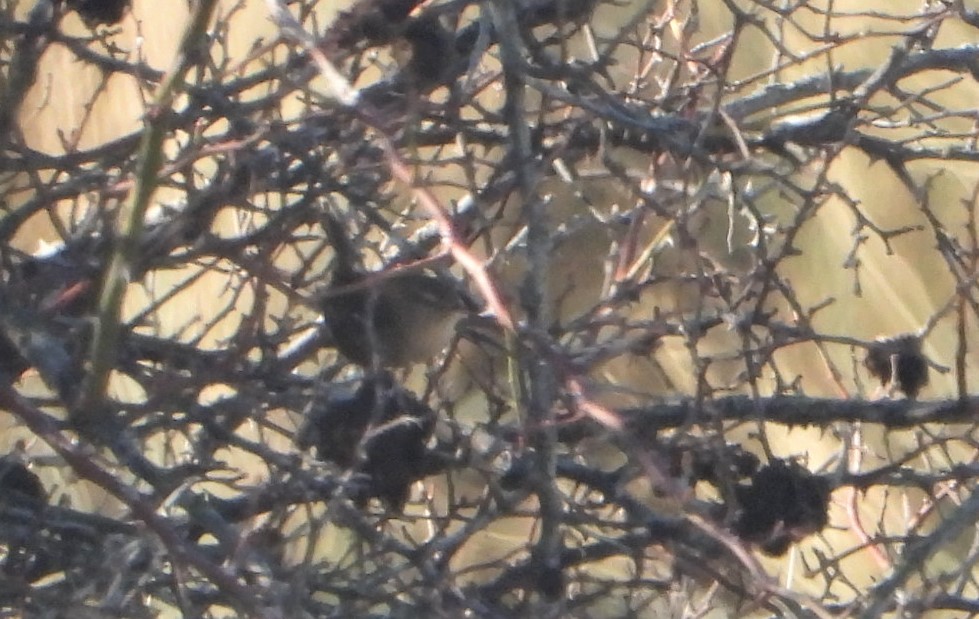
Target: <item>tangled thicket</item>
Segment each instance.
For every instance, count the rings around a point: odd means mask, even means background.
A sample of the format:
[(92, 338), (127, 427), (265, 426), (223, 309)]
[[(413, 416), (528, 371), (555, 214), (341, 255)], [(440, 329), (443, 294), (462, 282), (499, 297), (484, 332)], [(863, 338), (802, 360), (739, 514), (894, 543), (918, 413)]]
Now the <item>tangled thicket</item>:
[[(519, 0), (356, 0), (329, 16), (331, 1), (193, 3), (170, 65), (154, 66), (139, 51), (162, 17), (152, 2), (5, 0), (0, 21), (0, 268), (0, 404), (9, 418), (0, 465), (0, 605), (5, 616), (581, 616), (915, 616), (937, 608), (979, 613), (975, 425), (975, 321), (979, 318), (975, 100), (979, 66), (978, 14), (951, 0), (844, 14), (832, 2)], [(34, 117), (61, 104), (77, 67), (95, 70), (101, 81), (56, 149), (42, 148)], [(84, 139), (102, 104), (123, 85), (139, 92), (140, 128), (91, 145)], [(240, 54), (232, 44), (258, 4), (265, 33)], [(457, 298), (449, 314), (408, 307), (412, 294), (431, 303)], [(53, 72), (55, 54), (70, 57), (69, 71)], [(458, 318), (447, 333), (430, 323)]]

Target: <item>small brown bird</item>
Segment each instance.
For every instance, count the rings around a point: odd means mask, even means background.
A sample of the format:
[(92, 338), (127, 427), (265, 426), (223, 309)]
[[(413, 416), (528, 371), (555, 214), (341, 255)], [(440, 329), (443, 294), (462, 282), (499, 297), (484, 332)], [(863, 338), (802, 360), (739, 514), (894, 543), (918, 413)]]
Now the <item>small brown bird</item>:
[(903, 392), (911, 400), (915, 400), (923, 387), (928, 384), (928, 364), (921, 352), (921, 339), (912, 333), (891, 338), (878, 338), (868, 348), (864, 364), (872, 376), (880, 380), (882, 387), (891, 385), (891, 389)]
[(352, 396), (331, 399), (322, 406), (313, 410), (297, 433), (297, 445), (303, 449), (315, 446), (318, 458), (364, 474), (367, 482), (361, 487), (352, 489), (348, 495), (362, 508), (371, 497), (379, 497), (391, 511), (400, 512), (408, 498), (411, 485), (429, 473), (427, 443), (434, 431), (436, 416), (434, 411), (397, 384), (389, 373), (385, 372), (366, 378)]
[(322, 312), (337, 348), (347, 359), (364, 367), (401, 367), (420, 362), (427, 362), (446, 346), (459, 319), (473, 304), (460, 289), (459, 284), (449, 276), (417, 272), (401, 274), (366, 274), (357, 268), (360, 262), (343, 226), (331, 216), (326, 216), (325, 226), (336, 255), (331, 286), (321, 297)]
[(415, 363), (428, 361), (445, 347), (466, 307), (450, 283), (433, 276), (414, 273), (406, 275), (386, 277), (373, 284), (367, 283), (371, 278), (357, 276), (353, 282), (345, 282), (343, 278), (334, 278), (334, 290), (341, 285), (351, 291), (327, 292), (323, 300), (323, 313), (338, 350), (351, 361), (365, 367), (402, 367)]

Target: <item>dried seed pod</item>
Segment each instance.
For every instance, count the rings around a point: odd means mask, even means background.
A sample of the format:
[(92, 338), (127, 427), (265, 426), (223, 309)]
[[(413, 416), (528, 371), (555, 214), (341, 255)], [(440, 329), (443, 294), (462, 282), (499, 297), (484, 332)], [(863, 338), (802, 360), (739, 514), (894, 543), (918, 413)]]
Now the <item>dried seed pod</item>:
[(928, 382), (928, 364), (921, 352), (921, 339), (915, 335), (908, 334), (890, 338), (878, 338), (868, 349), (864, 363), (871, 375), (879, 380), (884, 388), (891, 384), (891, 389), (903, 392), (911, 400), (916, 399), (919, 392)]

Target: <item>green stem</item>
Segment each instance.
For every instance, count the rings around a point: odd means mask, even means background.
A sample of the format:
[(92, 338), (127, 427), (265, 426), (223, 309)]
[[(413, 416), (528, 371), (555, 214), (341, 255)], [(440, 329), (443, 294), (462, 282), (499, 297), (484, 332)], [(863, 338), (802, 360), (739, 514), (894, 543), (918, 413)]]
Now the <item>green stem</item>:
[(173, 66), (161, 85), (146, 115), (146, 124), (140, 144), (134, 190), (119, 214), (119, 230), (114, 250), (103, 283), (90, 354), (90, 364), (88, 376), (77, 404), (72, 410), (72, 418), (80, 414), (95, 416), (102, 407), (112, 369), (115, 365), (117, 346), (121, 329), (121, 310), (127, 286), (130, 281), (145, 222), (145, 215), (158, 183), (157, 177), (163, 161), (163, 144), (168, 131), (169, 111), (190, 68), (196, 65), (204, 49), (206, 31), (217, 0), (198, 0), (190, 17), (190, 22), (182, 37)]

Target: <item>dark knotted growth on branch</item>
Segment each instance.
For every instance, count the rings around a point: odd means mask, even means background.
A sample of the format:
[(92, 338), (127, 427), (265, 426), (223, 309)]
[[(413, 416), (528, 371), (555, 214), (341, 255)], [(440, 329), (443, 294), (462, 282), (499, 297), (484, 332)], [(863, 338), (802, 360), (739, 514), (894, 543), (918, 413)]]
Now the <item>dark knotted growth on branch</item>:
[(6, 334), (4, 329), (0, 326), (0, 377), (12, 381), (16, 381), (31, 365), (20, 353), (15, 345)]
[(23, 498), (40, 503), (47, 501), (47, 494), (38, 476), (32, 472), (15, 456), (9, 455), (0, 458), (0, 494), (6, 499), (12, 496)]
[(73, 321), (60, 320), (64, 317), (75, 318), (89, 314), (97, 298), (97, 287), (92, 285), (100, 270), (100, 263), (104, 255), (104, 243), (82, 239), (68, 243), (56, 252), (41, 256), (18, 256), (3, 259), (0, 290), (0, 376), (15, 381), (30, 367), (36, 367), (44, 380), (65, 395), (78, 380), (79, 362), (74, 355), (81, 348), (73, 344), (84, 338), (77, 327), (70, 327)]
[(914, 400), (920, 391), (928, 382), (928, 364), (921, 352), (921, 339), (914, 335), (908, 334), (890, 338), (878, 338), (868, 349), (864, 364), (872, 376), (880, 380), (882, 386), (886, 387), (890, 384), (892, 388), (905, 393), (909, 399)]
[(322, 406), (311, 411), (297, 435), (297, 443), (302, 448), (315, 446), (318, 458), (364, 474), (364, 486), (353, 487), (348, 495), (363, 508), (371, 497), (380, 498), (391, 510), (400, 512), (408, 498), (411, 485), (429, 472), (427, 444), (434, 430), (436, 418), (434, 411), (398, 385), (390, 374), (384, 373), (365, 379), (353, 396), (331, 399)]
[(47, 505), (47, 494), (38, 476), (31, 472), (24, 463), (23, 446), (19, 444), (16, 450), (0, 458), (0, 513), (2, 517), (0, 527), (0, 545), (3, 555), (0, 565), (0, 582), (32, 582), (53, 571), (50, 567), (60, 557), (65, 557), (64, 547), (54, 554), (46, 544), (52, 539), (40, 530), (44, 525), (34, 516)]
[(753, 477), (750, 485), (739, 485), (734, 488), (741, 510), (735, 522), (734, 531), (743, 541), (758, 544), (763, 553), (773, 556), (779, 556), (785, 553), (791, 544), (823, 529), (828, 522), (828, 510), (831, 487), (827, 480), (813, 474), (800, 464), (776, 459), (758, 471)]
[(74, 239), (55, 252), (39, 256), (16, 256), (3, 260), (0, 289), (0, 377), (16, 381), (29, 367), (35, 367), (45, 382), (67, 401), (77, 388), (81, 374), (81, 361), (79, 354), (87, 337), (85, 321), (70, 320), (90, 314), (97, 300), (98, 287), (93, 284), (99, 276), (107, 245), (100, 240)]
[(549, 562), (538, 562), (534, 571), (536, 580), (536, 590), (548, 600), (553, 601), (558, 600), (563, 598), (567, 589), (567, 578), (565, 573), (560, 564), (560, 560)]
[(760, 465), (758, 457), (735, 444), (725, 444), (722, 451), (713, 445), (679, 443), (668, 447), (669, 467), (669, 474), (675, 478), (684, 478), (694, 483), (704, 481), (719, 487), (723, 484), (744, 479), (756, 473)]
[(0, 378), (15, 380), (29, 367), (36, 368), (44, 382), (65, 401), (70, 401), (80, 381), (81, 365), (78, 356), (77, 335), (62, 324), (29, 308), (0, 302), (0, 354), (4, 355), (0, 363)]
[(67, 0), (68, 8), (77, 12), (89, 28), (101, 24), (111, 25), (121, 21), (130, 4), (130, 0)]
[(458, 59), (456, 52), (454, 34), (444, 27), (436, 16), (423, 16), (408, 22), (403, 30), (401, 38), (394, 43), (393, 54), (404, 69), (417, 80), (416, 88), (425, 89), (437, 86), (453, 74), (453, 69)]
[(353, 4), (349, 10), (339, 12), (322, 43), (324, 48), (333, 53), (355, 49), (362, 46), (375, 46), (389, 42), (395, 37), (398, 30), (418, 5), (422, 4), (422, 0), (363, 0)]

